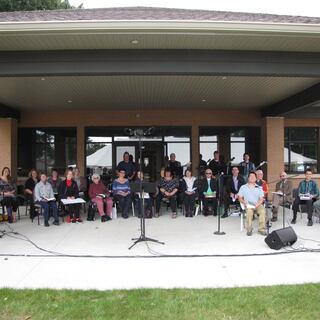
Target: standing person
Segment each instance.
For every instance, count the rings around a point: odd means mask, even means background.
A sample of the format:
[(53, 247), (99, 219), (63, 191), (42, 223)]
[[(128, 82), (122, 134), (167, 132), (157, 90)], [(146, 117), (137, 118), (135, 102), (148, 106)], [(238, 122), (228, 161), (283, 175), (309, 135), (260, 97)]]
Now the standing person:
[(255, 167), (254, 163), (250, 161), (250, 155), (248, 153), (244, 153), (243, 156), (243, 160), (240, 164), (242, 175), (246, 182), (247, 182), (249, 173), (252, 171), (255, 171)]
[(271, 221), (273, 222), (277, 221), (278, 214), (278, 210), (280, 205), (284, 206), (287, 202), (291, 204), (293, 200), (292, 197), (292, 183), (288, 178), (287, 180), (287, 176), (286, 172), (282, 171), (280, 174), (280, 181), (277, 182), (275, 188), (275, 192), (277, 193), (273, 193), (272, 206), (272, 217)]
[(122, 217), (126, 220), (129, 216), (129, 209), (131, 205), (131, 191), (128, 179), (125, 178), (126, 174), (126, 172), (125, 168), (120, 167), (118, 170), (118, 178), (113, 182), (112, 187), (113, 196), (114, 200), (119, 202), (120, 207), (122, 211)]
[(176, 179), (174, 179), (173, 175), (170, 169), (166, 168), (164, 172), (164, 177), (160, 179), (158, 186), (159, 191), (156, 198), (156, 210), (155, 217), (159, 217), (160, 208), (162, 199), (165, 198), (169, 200), (172, 213), (172, 217), (174, 220), (177, 216), (177, 194), (179, 186), (179, 181)]
[(226, 188), (226, 196), (224, 200), (224, 214), (220, 217), (223, 218), (227, 218), (228, 216), (228, 211), (230, 204), (234, 203), (239, 200), (238, 193), (241, 187), (241, 186), (245, 184), (243, 177), (239, 174), (239, 170), (237, 166), (233, 166), (235, 167), (232, 167), (232, 177), (227, 181)]
[(239, 195), (239, 201), (245, 206), (246, 210), (246, 220), (247, 236), (252, 236), (252, 223), (254, 212), (256, 212), (259, 217), (259, 223), (258, 232), (262, 235), (266, 235), (265, 226), (265, 209), (263, 205), (264, 199), (264, 195), (263, 191), (256, 183), (257, 178), (255, 172), (250, 172), (248, 176), (248, 182), (240, 188), (238, 195)]
[(192, 171), (189, 167), (185, 172), (185, 175), (182, 180), (183, 203), (185, 207), (186, 217), (193, 217), (194, 210), (195, 204), (195, 200), (197, 192), (197, 179), (193, 176), (192, 175)]
[(181, 164), (180, 162), (176, 160), (176, 155), (175, 153), (171, 153), (170, 156), (170, 160), (169, 160), (167, 168), (169, 168), (171, 172), (172, 173), (174, 178), (178, 178), (178, 179), (182, 176), (183, 172), (183, 167), (182, 169)]
[(25, 189), (24, 191), (26, 199), (30, 204), (30, 219), (32, 219), (33, 220), (35, 216), (34, 199), (34, 192), (35, 186), (39, 181), (38, 173), (35, 168), (29, 171), (29, 178), (26, 180), (25, 185)]
[[(299, 183), (298, 192), (298, 194), (294, 200), (293, 205), (293, 218), (291, 222), (291, 224), (295, 224), (296, 222), (297, 212), (299, 209), (299, 204), (306, 204), (307, 208), (308, 220), (307, 226), (312, 226), (313, 224), (312, 218), (313, 214), (313, 202), (315, 202), (319, 196), (319, 189), (317, 183), (313, 180), (312, 179), (312, 173), (311, 169), (306, 169), (305, 172), (305, 179)], [(309, 199), (302, 199), (300, 198), (305, 197)]]
[(123, 161), (119, 162), (117, 166), (116, 171), (117, 175), (119, 175), (119, 173), (120, 169), (126, 170), (125, 171), (125, 178), (126, 178), (130, 181), (134, 180), (136, 173), (136, 168), (134, 162), (130, 161), (130, 156), (128, 152), (126, 150), (123, 155)]
[(222, 172), (225, 166), (224, 162), (223, 161), (223, 157), (221, 156), (220, 155), (219, 151), (214, 151), (213, 155), (213, 159), (210, 162), (208, 166), (211, 170), (213, 175), (216, 176)]
[(59, 218), (58, 218), (56, 202), (51, 184), (49, 183), (48, 183), (46, 174), (42, 173), (40, 176), (40, 181), (36, 184), (34, 192), (34, 196), (35, 202), (37, 202), (40, 204), (44, 211), (45, 227), (49, 227), (49, 208), (51, 208), (53, 217), (54, 217), (54, 220), (53, 224), (55, 225), (59, 225)]
[(14, 222), (19, 205), (19, 201), (17, 197), (16, 196), (16, 185), (14, 180), (11, 176), (11, 173), (9, 168), (8, 167), (4, 167), (1, 174), (0, 181), (0, 193), (1, 205), (6, 208), (6, 213), (3, 214), (3, 219), (4, 221), (8, 221), (10, 223)]
[[(112, 216), (112, 208), (113, 202), (110, 196), (110, 192), (109, 191), (100, 179), (100, 177), (98, 174), (94, 174), (93, 173), (92, 178), (93, 183), (90, 184), (89, 189), (89, 198), (90, 198), (92, 202), (96, 203), (98, 210), (99, 213), (101, 217), (101, 222), (103, 222), (111, 220)], [(106, 212), (104, 208), (104, 207), (104, 203), (106, 206)]]
[[(66, 179), (60, 183), (58, 193), (59, 191), (59, 198), (62, 199), (74, 199), (79, 198), (79, 191), (77, 183), (74, 181), (73, 176), (73, 170), (69, 168), (66, 172)], [(80, 217), (80, 205), (81, 204), (78, 203), (74, 204), (69, 204), (65, 206), (67, 211), (69, 214), (67, 220), (68, 223), (73, 222), (71, 223), (82, 222), (82, 220)]]
[(201, 180), (199, 193), (200, 193), (200, 197), (203, 203), (203, 212), (204, 216), (208, 216), (210, 213), (210, 204), (212, 205), (213, 213), (214, 216), (218, 215), (217, 214), (217, 206), (218, 186), (217, 181), (213, 176), (211, 168), (207, 168), (205, 172), (205, 176), (206, 177)]
[(51, 185), (53, 189), (54, 194), (57, 195), (58, 193), (59, 186), (62, 181), (60, 177), (57, 169), (53, 168), (51, 172), (51, 177), (48, 178), (48, 181)]

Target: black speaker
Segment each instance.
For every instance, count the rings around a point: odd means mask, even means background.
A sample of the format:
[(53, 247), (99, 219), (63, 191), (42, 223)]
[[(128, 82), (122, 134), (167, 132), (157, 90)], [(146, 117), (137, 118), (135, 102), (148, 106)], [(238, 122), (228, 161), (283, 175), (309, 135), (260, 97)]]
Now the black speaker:
[(288, 227), (281, 229), (275, 230), (266, 237), (265, 240), (266, 244), (272, 249), (277, 250), (281, 249), (283, 247), (294, 244), (297, 240), (297, 236), (292, 227)]

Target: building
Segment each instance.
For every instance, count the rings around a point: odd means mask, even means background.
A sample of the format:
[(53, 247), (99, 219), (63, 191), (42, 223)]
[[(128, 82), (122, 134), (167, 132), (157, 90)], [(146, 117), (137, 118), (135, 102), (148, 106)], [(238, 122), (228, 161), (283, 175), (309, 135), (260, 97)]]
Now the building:
[(198, 167), (200, 152), (207, 161), (216, 149), (228, 159), (235, 157), (235, 163), (240, 161), (244, 151), (249, 152), (257, 165), (263, 160), (269, 162), (264, 168), (269, 182), (277, 180), (279, 171), (285, 167), (290, 173), (300, 173), (309, 165), (316, 174), (319, 170), (320, 100), (320, 18), (191, 10), (135, 7), (131, 8), (85, 9), (70, 10), (0, 13), (0, 167), (10, 166), (14, 176), (23, 177), (32, 167), (49, 171), (53, 166), (62, 171), (66, 166), (77, 164), (83, 174), (92, 170), (114, 169), (126, 149), (138, 159), (138, 140), (128, 136), (126, 128), (155, 127), (155, 133), (144, 140), (143, 163), (151, 176), (158, 175), (166, 155), (175, 152), (178, 160), (185, 164), (191, 161), (194, 168)]

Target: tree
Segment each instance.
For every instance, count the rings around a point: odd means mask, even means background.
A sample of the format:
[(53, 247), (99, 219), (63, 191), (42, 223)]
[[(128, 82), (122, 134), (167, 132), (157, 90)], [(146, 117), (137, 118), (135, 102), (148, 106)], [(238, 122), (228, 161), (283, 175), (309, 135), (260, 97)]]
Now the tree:
[[(75, 9), (75, 7), (70, 5), (69, 1), (67, 0), (0, 0), (0, 11), (23, 11), (44, 10), (67, 9)], [(82, 3), (81, 5), (77, 8), (82, 8)]]

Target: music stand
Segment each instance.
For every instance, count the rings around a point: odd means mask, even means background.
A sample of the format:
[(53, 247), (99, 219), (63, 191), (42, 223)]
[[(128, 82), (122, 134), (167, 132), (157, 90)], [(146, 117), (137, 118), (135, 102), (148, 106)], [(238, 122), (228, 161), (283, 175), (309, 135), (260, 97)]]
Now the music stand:
[[(140, 179), (140, 183), (132, 183), (131, 186), (136, 185), (139, 187), (134, 186), (134, 190), (140, 193), (140, 205), (141, 209), (140, 224), (140, 236), (137, 238), (132, 238), (133, 244), (127, 249), (129, 250), (134, 247), (137, 243), (147, 241), (153, 242), (161, 244), (166, 244), (157, 240), (152, 238), (146, 237), (145, 219), (144, 212), (144, 192), (155, 192), (156, 188), (156, 184), (148, 183), (144, 182)], [(154, 128), (150, 128), (148, 129), (127, 129), (124, 131), (130, 134), (128, 135), (133, 135), (139, 139), (139, 157), (140, 155), (139, 164), (139, 168), (140, 174), (142, 171), (142, 140), (143, 136), (150, 135)]]

